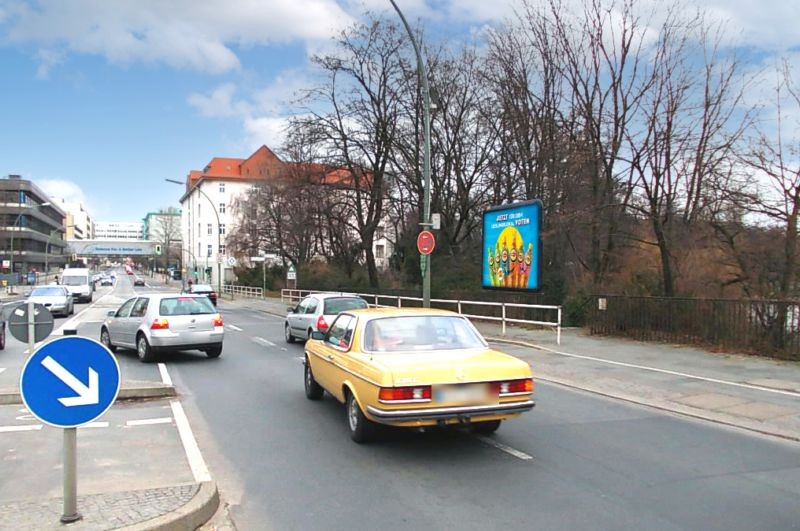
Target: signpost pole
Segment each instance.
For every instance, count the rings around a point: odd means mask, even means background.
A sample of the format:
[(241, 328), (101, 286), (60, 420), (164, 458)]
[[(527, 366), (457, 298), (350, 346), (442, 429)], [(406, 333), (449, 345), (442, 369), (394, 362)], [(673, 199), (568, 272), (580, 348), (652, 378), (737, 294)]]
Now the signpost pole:
[(266, 297), (266, 261), (262, 262), (262, 297)]
[(77, 512), (77, 474), (76, 470), (77, 454), (76, 448), (77, 444), (77, 428), (64, 428), (64, 444), (63, 495), (63, 513), (60, 519), (62, 523), (70, 523), (81, 519), (81, 515)]
[(35, 347), (36, 340), (35, 339), (35, 307), (33, 301), (29, 301), (27, 307), (27, 311), (28, 343), (29, 356), (33, 354)]

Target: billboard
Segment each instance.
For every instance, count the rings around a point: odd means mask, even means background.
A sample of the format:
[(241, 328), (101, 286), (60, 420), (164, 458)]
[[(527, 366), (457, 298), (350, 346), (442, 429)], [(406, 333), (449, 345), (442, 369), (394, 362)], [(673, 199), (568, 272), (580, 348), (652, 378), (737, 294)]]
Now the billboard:
[(541, 287), (541, 255), (542, 249), (540, 236), (542, 215), (542, 203), (539, 199), (524, 202), (501, 205), (490, 208), (483, 213), (482, 287), (488, 289), (520, 291), (538, 291)]

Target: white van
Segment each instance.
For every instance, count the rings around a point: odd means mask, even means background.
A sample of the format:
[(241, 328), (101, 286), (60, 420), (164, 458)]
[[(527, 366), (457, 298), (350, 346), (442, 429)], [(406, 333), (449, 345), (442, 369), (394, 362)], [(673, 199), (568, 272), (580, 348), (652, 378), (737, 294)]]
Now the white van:
[(90, 272), (88, 268), (67, 268), (62, 272), (61, 282), (70, 292), (75, 300), (79, 302), (91, 302), (93, 299), (93, 284)]

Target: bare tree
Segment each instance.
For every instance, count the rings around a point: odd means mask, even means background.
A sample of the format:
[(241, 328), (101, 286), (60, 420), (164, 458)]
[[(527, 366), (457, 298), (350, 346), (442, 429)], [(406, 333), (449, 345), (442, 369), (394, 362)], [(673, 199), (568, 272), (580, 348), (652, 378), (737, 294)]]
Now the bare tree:
[[(180, 221), (180, 212), (176, 207), (160, 208), (152, 219), (154, 219), (151, 239), (161, 244), (165, 271), (169, 266), (169, 262), (173, 245), (182, 240)], [(156, 268), (159, 263), (156, 262)]]

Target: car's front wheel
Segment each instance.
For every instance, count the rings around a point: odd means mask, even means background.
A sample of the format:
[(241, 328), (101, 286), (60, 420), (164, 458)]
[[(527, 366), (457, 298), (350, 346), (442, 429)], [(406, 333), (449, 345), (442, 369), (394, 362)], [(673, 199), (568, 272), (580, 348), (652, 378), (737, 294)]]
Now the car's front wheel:
[(137, 354), (141, 362), (149, 363), (154, 360), (154, 354), (152, 349), (147, 339), (144, 334), (140, 334), (137, 339)]
[(5, 322), (0, 322), (0, 350), (4, 350), (5, 348), (6, 339)]
[(110, 336), (109, 332), (107, 328), (102, 328), (101, 333), (101, 342), (111, 353), (115, 352), (117, 347), (110, 342)]
[(320, 400), (324, 394), (324, 390), (317, 382), (314, 378), (308, 359), (306, 358), (304, 365), (304, 385), (306, 397), (311, 400)]
[(351, 439), (359, 444), (367, 442), (372, 438), (374, 434), (375, 426), (363, 413), (356, 399), (352, 393), (348, 391), (346, 405), (347, 411), (348, 423)]
[(492, 421), (477, 422), (472, 425), (472, 432), (483, 435), (488, 435), (494, 433), (499, 428), (501, 424), (501, 420), (496, 420)]
[(290, 327), (288, 323), (286, 323), (284, 329), (285, 327), (285, 341), (288, 343), (294, 343), (295, 339), (291, 332), (291, 331)]
[(217, 358), (221, 355), (222, 351), (222, 345), (220, 345), (208, 349), (205, 351), (207, 356), (210, 358)]

